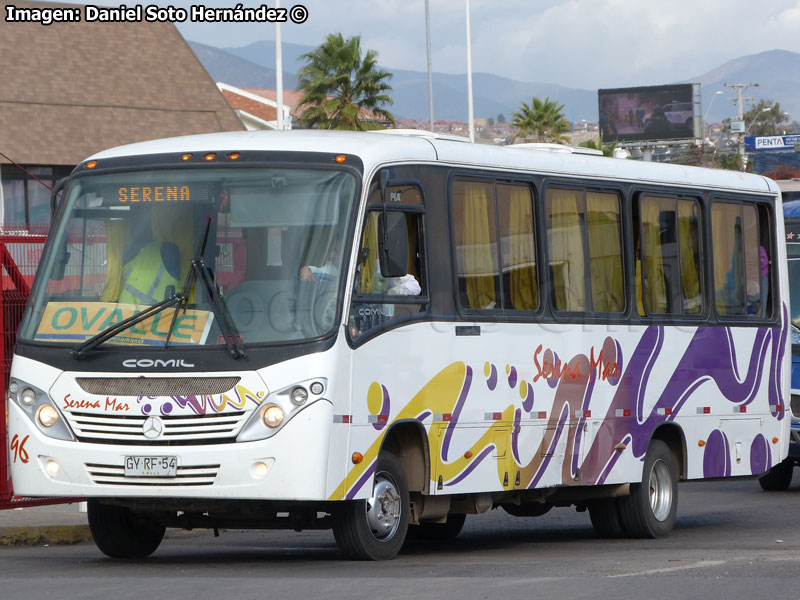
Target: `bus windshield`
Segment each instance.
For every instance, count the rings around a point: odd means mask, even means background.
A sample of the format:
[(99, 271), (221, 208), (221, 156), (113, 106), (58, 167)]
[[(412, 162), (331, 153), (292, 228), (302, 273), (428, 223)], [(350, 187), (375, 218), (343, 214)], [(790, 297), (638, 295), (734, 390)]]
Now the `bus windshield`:
[[(245, 344), (279, 342), (317, 337), (328, 333), (334, 325), (347, 228), (356, 196), (356, 177), (349, 172), (325, 169), (269, 168), (162, 169), (76, 177), (64, 191), (64, 209), (58, 222), (54, 224), (20, 331), (21, 340), (74, 346), (183, 291), (187, 281), (192, 281), (186, 300), (178, 309), (170, 307), (128, 327), (104, 343), (114, 345), (163, 346), (169, 337), (169, 345), (223, 345), (227, 329), (219, 314), (229, 316), (235, 332)], [(201, 263), (214, 286), (204, 286), (187, 277), (193, 260)]]

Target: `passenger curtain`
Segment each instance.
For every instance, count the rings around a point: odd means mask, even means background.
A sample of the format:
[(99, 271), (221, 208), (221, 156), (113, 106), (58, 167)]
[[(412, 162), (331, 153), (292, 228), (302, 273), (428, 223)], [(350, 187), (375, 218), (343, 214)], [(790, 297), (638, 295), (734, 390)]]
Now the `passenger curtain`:
[(538, 307), (538, 286), (536, 272), (533, 220), (531, 195), (529, 189), (518, 186), (511, 186), (509, 201), (508, 244), (508, 262), (507, 266), (510, 270), (510, 292), (512, 309), (535, 311)]
[(681, 275), (683, 296), (685, 300), (685, 312), (692, 314), (701, 314), (703, 304), (700, 292), (699, 243), (699, 214), (696, 203), (692, 201), (678, 200), (678, 231)]
[(129, 222), (124, 220), (108, 220), (106, 224), (106, 248), (107, 252), (106, 263), (106, 280), (99, 299), (104, 302), (117, 302), (122, 289), (123, 253), (124, 248), (130, 243), (130, 231)]
[(645, 314), (661, 314), (666, 313), (668, 309), (660, 234), (660, 212), (659, 199), (653, 198), (644, 198), (640, 204), (641, 222), (641, 250), (642, 260), (640, 265), (642, 294), (645, 303), (640, 309)]
[(547, 195), (547, 207), (549, 222), (548, 230), (550, 254), (550, 266), (552, 271), (556, 308), (563, 311), (585, 311), (585, 289), (584, 276), (585, 272), (583, 242), (579, 212), (583, 212), (582, 199), (578, 192), (567, 190), (548, 190)]
[(489, 198), (484, 184), (466, 182), (464, 187), (463, 236), (462, 242), (463, 260), (463, 271), (459, 275), (465, 278), (467, 298), (470, 308), (493, 308), (496, 303), (495, 278), (495, 262), (493, 257), (492, 236), (490, 231), (489, 210)]
[(744, 310), (744, 269), (742, 247), (741, 205), (735, 204), (715, 203), (712, 207), (712, 220), (715, 296), (717, 309), (720, 314), (742, 314)]
[(378, 220), (379, 212), (373, 211), (368, 213), (365, 222), (361, 245), (361, 250), (367, 249), (367, 255), (366, 260), (363, 260), (363, 254), (359, 256), (358, 261), (361, 266), (360, 281), (360, 293), (365, 294), (369, 294), (373, 293), (375, 284), (378, 255)]
[(619, 221), (619, 201), (617, 195), (611, 194), (589, 192), (586, 196), (591, 287), (594, 312), (623, 313), (625, 304)]

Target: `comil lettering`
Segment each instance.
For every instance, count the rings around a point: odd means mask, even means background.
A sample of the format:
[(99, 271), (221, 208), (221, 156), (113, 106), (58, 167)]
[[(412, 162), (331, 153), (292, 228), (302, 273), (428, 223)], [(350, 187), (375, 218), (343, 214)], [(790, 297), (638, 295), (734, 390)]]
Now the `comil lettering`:
[(122, 187), (118, 188), (118, 202), (123, 203), (154, 202), (190, 202), (190, 190), (189, 186), (142, 186), (140, 187)]

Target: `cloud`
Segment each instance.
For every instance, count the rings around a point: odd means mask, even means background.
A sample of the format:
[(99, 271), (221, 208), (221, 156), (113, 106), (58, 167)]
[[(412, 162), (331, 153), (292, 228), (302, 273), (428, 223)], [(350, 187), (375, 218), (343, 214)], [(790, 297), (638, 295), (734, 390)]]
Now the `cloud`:
[[(586, 89), (667, 83), (691, 78), (739, 56), (779, 48), (800, 52), (800, 0), (702, 0), (673, 0), (666, 2), (627, 0), (470, 0), (473, 70), (488, 72), (525, 81), (539, 81)], [(309, 10), (309, 19), (303, 24), (287, 24), (282, 27), (283, 41), (317, 46), (329, 32), (342, 32), (345, 36), (361, 35), (364, 47), (378, 50), (383, 67), (426, 71), (424, 0), (280, 0), (283, 8), (302, 2)], [(434, 71), (462, 74), (466, 69), (466, 31), (465, 0), (430, 0)], [(221, 47), (246, 45), (255, 41), (274, 38), (275, 27), (271, 24), (232, 23), (207, 25), (187, 23), (177, 25), (186, 38)], [(189, 6), (198, 0), (144, 0), (163, 5)], [(205, 0), (205, 6), (232, 6), (230, 0)], [(243, 0), (244, 6), (258, 6), (266, 0)], [(124, 0), (100, 0), (104, 4), (118, 5)]]

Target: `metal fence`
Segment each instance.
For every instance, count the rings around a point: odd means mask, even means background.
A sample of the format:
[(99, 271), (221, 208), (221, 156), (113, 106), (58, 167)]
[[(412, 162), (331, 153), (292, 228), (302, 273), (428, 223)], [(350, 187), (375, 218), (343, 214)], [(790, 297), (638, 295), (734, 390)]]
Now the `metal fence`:
[(46, 237), (45, 232), (0, 230), (0, 362), (3, 398), (0, 402), (0, 438), (3, 442), (3, 447), (0, 451), (0, 509), (78, 501), (74, 498), (22, 498), (14, 496), (10, 472), (10, 447), (15, 446), (19, 448), (20, 440), (8, 440), (7, 390), (17, 331), (30, 290)]

